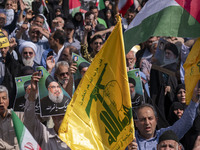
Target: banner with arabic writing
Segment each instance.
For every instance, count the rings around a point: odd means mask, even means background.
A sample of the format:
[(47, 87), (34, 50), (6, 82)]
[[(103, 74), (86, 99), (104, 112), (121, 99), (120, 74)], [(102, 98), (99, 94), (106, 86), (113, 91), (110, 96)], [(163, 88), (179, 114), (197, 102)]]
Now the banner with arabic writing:
[(125, 149), (130, 142), (134, 139), (134, 128), (132, 114), (131, 102), (126, 69), (125, 54), (123, 42), (122, 30), (121, 23), (120, 17), (118, 23), (106, 42), (96, 56), (85, 74), (82, 79), (81, 82), (76, 90), (70, 103), (68, 107), (64, 118), (59, 130), (59, 135), (62, 140), (72, 149), (93, 150), (101, 149), (121, 150)]

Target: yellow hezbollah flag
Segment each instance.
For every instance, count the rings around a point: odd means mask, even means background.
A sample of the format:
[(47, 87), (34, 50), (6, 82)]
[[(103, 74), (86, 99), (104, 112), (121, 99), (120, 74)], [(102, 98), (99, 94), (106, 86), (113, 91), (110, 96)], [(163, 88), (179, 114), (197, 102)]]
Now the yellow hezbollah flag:
[(199, 79), (200, 81), (200, 38), (198, 38), (198, 39), (195, 43), (186, 60), (186, 61), (183, 66), (185, 70), (185, 78), (186, 94), (186, 102), (187, 106), (189, 104), (191, 99), (192, 99), (193, 91), (198, 81)]
[(85, 150), (100, 150), (104, 149), (119, 150), (125, 149), (130, 142), (134, 139), (134, 128), (132, 116), (131, 102), (126, 69), (124, 45), (123, 40), (121, 22), (120, 17), (118, 22), (108, 39), (94, 59), (89, 68), (85, 74), (73, 96), (59, 130), (59, 135), (62, 140), (67, 143), (70, 148), (74, 150), (78, 149)]

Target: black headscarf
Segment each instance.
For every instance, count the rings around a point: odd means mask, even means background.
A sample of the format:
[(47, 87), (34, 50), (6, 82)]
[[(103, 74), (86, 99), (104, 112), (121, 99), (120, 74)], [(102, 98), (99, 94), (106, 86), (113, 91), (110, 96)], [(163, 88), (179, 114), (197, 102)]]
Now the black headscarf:
[(179, 120), (178, 116), (174, 113), (174, 110), (181, 109), (179, 110), (184, 110), (185, 109), (183, 105), (181, 104), (183, 103), (178, 102), (174, 102), (171, 106), (169, 111), (169, 115), (168, 120), (169, 124), (172, 125), (178, 120)]

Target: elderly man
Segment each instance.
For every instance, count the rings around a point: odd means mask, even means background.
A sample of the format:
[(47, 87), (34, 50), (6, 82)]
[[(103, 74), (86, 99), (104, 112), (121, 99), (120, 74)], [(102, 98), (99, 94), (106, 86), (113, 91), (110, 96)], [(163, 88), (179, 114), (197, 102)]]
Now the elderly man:
[(52, 22), (52, 31), (56, 31), (57, 29), (62, 30), (64, 26), (64, 20), (61, 16), (57, 16)]
[(168, 150), (166, 149), (175, 150), (181, 150), (181, 145), (179, 145), (179, 140), (176, 134), (171, 130), (168, 130), (164, 132), (159, 138), (158, 144), (157, 146), (157, 150)]
[(135, 79), (129, 77), (129, 86), (130, 90), (131, 98), (132, 107), (135, 107), (141, 105), (144, 101), (144, 100), (143, 96), (137, 93), (136, 94), (135, 86), (136, 88), (136, 83)]
[[(13, 124), (11, 116), (11, 112), (8, 108), (9, 102), (9, 97), (7, 88), (4, 86), (0, 85), (0, 134), (0, 149), (5, 150), (19, 150), (19, 148), (17, 140), (13, 126)], [(16, 113), (21, 120), (23, 121), (23, 113), (16, 112)]]
[(61, 61), (57, 63), (56, 62), (55, 71), (55, 77), (62, 86), (63, 88), (67, 88), (66, 87), (68, 83), (70, 78), (69, 65), (66, 61)]
[(136, 60), (135, 52), (131, 50), (131, 51), (127, 53), (126, 58), (128, 63), (127, 64), (128, 69), (129, 67), (129, 70), (131, 70), (135, 68), (135, 64)]
[[(30, 38), (26, 40), (26, 41), (30, 41), (37, 45), (37, 51), (36, 55), (34, 59), (37, 64), (40, 64), (41, 62), (42, 57), (42, 53), (49, 48), (49, 44), (47, 39), (45, 40), (41, 40), (41, 37), (46, 34), (46, 31), (42, 30), (44, 29), (36, 25), (31, 25), (33, 26), (30, 26), (28, 33), (29, 37)], [(25, 42), (25, 40), (21, 39), (21, 35), (16, 35), (16, 40), (17, 38), (20, 46), (23, 42)], [(25, 32), (28, 28), (29, 27), (24, 28), (20, 27), (22, 28), (17, 32), (18, 33), (16, 34)]]
[(35, 57), (37, 52), (37, 47), (34, 43), (27, 41), (26, 41), (22, 43), (19, 48), (19, 51), (22, 57), (22, 61), (25, 66), (29, 66), (34, 68), (35, 71), (36, 69), (36, 67), (40, 64), (37, 64), (34, 60)]
[[(76, 64), (77, 63), (72, 63), (69, 67), (69, 64), (65, 61), (60, 61), (56, 63), (55, 68), (55, 72), (54, 76), (55, 78), (62, 86), (68, 93), (71, 97), (72, 96), (73, 90), (73, 73), (75, 73), (77, 69)], [(52, 70), (51, 68), (50, 70)], [(48, 58), (49, 60), (49, 57)], [(51, 60), (51, 57), (50, 58)]]
[[(45, 115), (51, 115), (64, 114), (66, 110), (67, 105), (69, 104), (70, 100), (67, 96), (65, 96), (59, 84), (55, 81), (51, 80), (52, 79), (48, 77), (46, 80), (46, 84), (49, 84), (47, 85), (48, 91), (48, 96), (45, 97), (40, 100), (40, 104), (43, 117)], [(50, 79), (51, 81), (48, 80)], [(48, 83), (49, 82), (51, 83)]]
[(179, 53), (178, 49), (176, 45), (172, 43), (167, 43), (164, 48), (165, 55), (164, 56), (164, 63), (163, 67), (170, 70), (175, 72), (177, 68), (177, 65)]
[(163, 128), (159, 130), (156, 130), (157, 123), (158, 117), (157, 119), (157, 114), (153, 106), (149, 104), (143, 104), (138, 107), (137, 106), (136, 112), (137, 116), (137, 120), (135, 120), (135, 125), (137, 129), (135, 133), (136, 141), (138, 145), (138, 149), (140, 150), (149, 149), (156, 149), (160, 135), (164, 132), (168, 130), (171, 130), (175, 132), (179, 139), (181, 139), (184, 135), (192, 126), (194, 120), (196, 116), (196, 111), (198, 107), (199, 103), (196, 95), (196, 89), (195, 91), (192, 100), (187, 108), (184, 113), (181, 119), (180, 119), (171, 126), (167, 127), (168, 128)]
[(54, 116), (52, 117), (54, 124), (54, 128), (48, 128), (41, 123), (35, 116), (35, 102), (36, 98), (35, 95), (36, 95), (38, 90), (37, 83), (41, 77), (39, 75), (38, 77), (38, 72), (35, 72), (32, 77), (31, 87), (31, 91), (28, 98), (26, 102), (24, 116), (25, 114), (24, 123), (25, 125), (35, 139), (40, 145), (43, 150), (58, 150), (56, 149), (63, 150), (67, 150), (71, 149), (58, 137), (58, 130), (64, 116), (62, 115)]

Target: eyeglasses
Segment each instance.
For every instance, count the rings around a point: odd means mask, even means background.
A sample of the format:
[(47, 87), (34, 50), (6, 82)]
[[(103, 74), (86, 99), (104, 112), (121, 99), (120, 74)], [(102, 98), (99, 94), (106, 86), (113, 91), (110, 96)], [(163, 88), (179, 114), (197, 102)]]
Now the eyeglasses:
[(11, 4), (7, 3), (6, 5), (8, 6), (12, 6), (12, 4), (10, 3)]
[(96, 45), (100, 44), (100, 45), (104, 44), (101, 42), (97, 42), (93, 43)]
[(23, 52), (24, 55), (30, 54), (28, 55), (33, 55), (33, 52)]
[(68, 72), (65, 72), (58, 74), (62, 77), (66, 75), (70, 75), (69, 74)]

